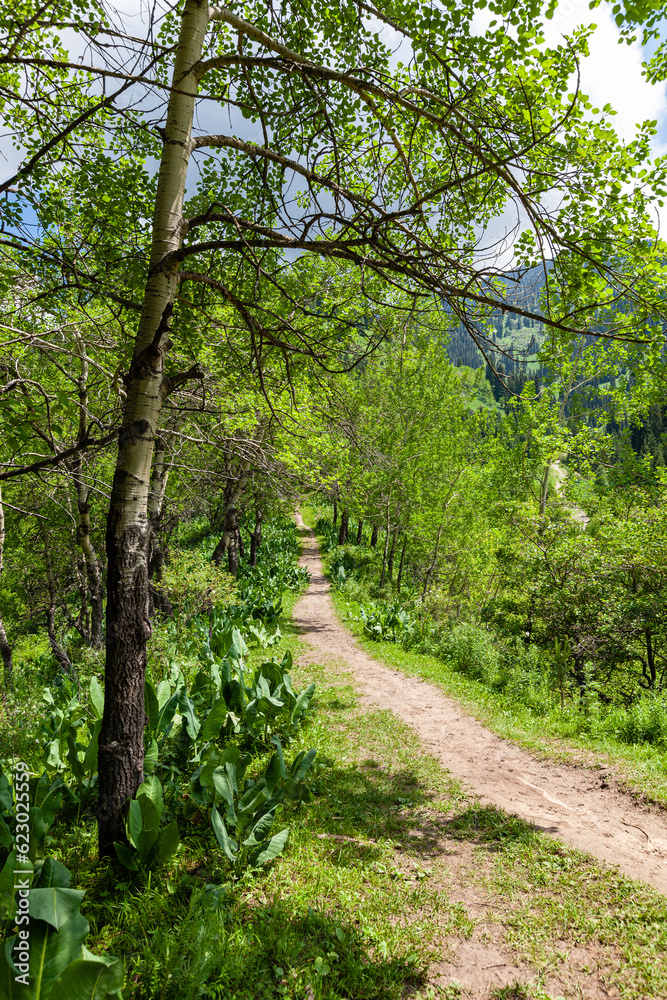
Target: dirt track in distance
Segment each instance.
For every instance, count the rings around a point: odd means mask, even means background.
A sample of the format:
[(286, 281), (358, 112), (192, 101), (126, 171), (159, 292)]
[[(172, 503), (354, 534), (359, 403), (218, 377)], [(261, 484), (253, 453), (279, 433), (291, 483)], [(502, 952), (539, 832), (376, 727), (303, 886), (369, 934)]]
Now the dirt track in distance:
[[(400, 719), (414, 727), (430, 752), (485, 803), (489, 803), (534, 824), (537, 828), (619, 867), (627, 876), (647, 882), (667, 896), (667, 812), (657, 806), (644, 806), (617, 787), (612, 769), (595, 769), (538, 761), (518, 747), (492, 733), (432, 685), (381, 665), (365, 653), (338, 620), (331, 604), (315, 538), (310, 531), (303, 537), (303, 555), (300, 561), (311, 573), (311, 586), (295, 607), (294, 620), (306, 642), (326, 657), (345, 662), (354, 675), (365, 702), (393, 711)], [(302, 518), (297, 513), (297, 524), (303, 528)]]

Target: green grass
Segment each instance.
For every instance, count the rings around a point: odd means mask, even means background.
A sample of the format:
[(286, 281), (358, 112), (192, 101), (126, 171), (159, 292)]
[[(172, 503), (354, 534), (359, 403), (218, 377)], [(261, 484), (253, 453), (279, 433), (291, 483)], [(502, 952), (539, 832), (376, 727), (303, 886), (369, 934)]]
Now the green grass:
[[(577, 983), (598, 976), (627, 1000), (667, 995), (667, 903), (659, 894), (624, 877), (594, 859), (536, 832), (530, 825), (471, 799), (422, 747), (414, 731), (386, 711), (361, 712), (350, 680), (327, 665), (304, 665), (295, 674), (299, 685), (314, 678), (318, 685), (316, 712), (304, 735), (304, 744), (318, 746), (313, 803), (292, 809), (284, 818), (292, 829), (288, 852), (263, 873), (231, 880), (216, 851), (189, 840), (178, 863), (155, 874), (151, 885), (131, 885), (104, 898), (105, 873), (93, 871), (88, 917), (98, 918), (93, 944), (126, 956), (129, 969), (125, 1000), (185, 1000), (199, 996), (244, 1000), (285, 997), (295, 1000), (390, 1000), (466, 996), (453, 982), (439, 982), (428, 969), (471, 937), (482, 942), (491, 929), (510, 953), (530, 964), (524, 980), (497, 998), (579, 997)], [(462, 888), (487, 902), (484, 918), (459, 900)], [(457, 870), (449, 862), (460, 850), (465, 863)], [(575, 949), (580, 969), (573, 979), (571, 955)]]
[[(605, 984), (626, 1000), (667, 996), (667, 903), (658, 893), (537, 832), (526, 823), (477, 802), (424, 749), (415, 732), (388, 712), (362, 710), (350, 677), (330, 663), (309, 663), (291, 616), (299, 594), (284, 593), (279, 658), (286, 647), (302, 656), (292, 675), (298, 688), (315, 679), (317, 692), (311, 719), (287, 754), (315, 745), (319, 752), (311, 779), (313, 801), (285, 808), (280, 820), (292, 830), (286, 853), (262, 871), (235, 876), (208, 830), (193, 826), (175, 859), (145, 877), (126, 875), (123, 882), (95, 861), (95, 830), (92, 819), (86, 831), (54, 828), (54, 853), (73, 871), (73, 885), (87, 890), (83, 910), (93, 929), (86, 945), (93, 951), (123, 957), (127, 968), (124, 1000), (193, 1000), (204, 997), (232, 1000), (437, 1000), (463, 1000), (470, 992), (456, 980), (472, 971), (463, 967), (457, 977), (437, 970), (468, 943), (483, 949), (488, 940), (503, 948), (508, 959), (528, 962), (516, 979), (487, 993), (489, 1000), (543, 1000), (561, 995), (576, 1000), (589, 984)], [(471, 895), (483, 903), (483, 910), (466, 902)], [(405, 652), (385, 644), (393, 655)]]
[[(290, 854), (273, 869), (266, 886), (288, 886), (293, 905), (306, 907), (314, 892), (330, 914), (352, 908), (367, 931), (369, 947), (380, 936), (395, 955), (415, 952), (423, 965), (450, 943), (465, 939), (480, 931), (480, 919), (454, 900), (461, 885), (474, 887), (489, 902), (485, 922), (498, 925), (503, 943), (532, 966), (532, 975), (522, 987), (525, 997), (544, 997), (543, 985), (556, 975), (567, 981), (572, 949), (588, 953), (583, 963), (604, 968), (604, 982), (616, 985), (620, 995), (630, 998), (667, 996), (667, 901), (651, 888), (632, 881), (588, 855), (549, 838), (521, 820), (467, 798), (459, 786), (422, 747), (413, 730), (387, 711), (359, 712), (352, 687), (336, 685), (327, 669), (309, 667), (300, 680), (315, 678), (320, 686), (318, 713), (310, 732), (322, 752), (316, 804), (298, 827)], [(461, 874), (449, 874), (447, 860), (458, 842), (468, 848), (470, 860)], [(335, 990), (322, 996), (364, 996)], [(576, 985), (565, 992), (576, 997)]]

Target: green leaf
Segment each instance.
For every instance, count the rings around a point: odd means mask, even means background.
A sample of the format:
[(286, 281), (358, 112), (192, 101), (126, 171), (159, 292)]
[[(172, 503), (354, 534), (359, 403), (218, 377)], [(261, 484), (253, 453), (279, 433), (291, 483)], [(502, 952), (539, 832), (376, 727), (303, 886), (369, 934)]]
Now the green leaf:
[(53, 784), (51, 785), (39, 804), (44, 822), (48, 828), (53, 823), (55, 816), (62, 804), (62, 794), (63, 784), (62, 779), (56, 778)]
[(155, 805), (147, 795), (143, 794), (141, 796), (131, 801), (129, 807), (126, 828), (128, 839), (135, 848), (141, 861), (145, 863), (149, 860), (152, 849), (157, 840), (160, 821), (160, 816)]
[(271, 860), (281, 854), (287, 842), (289, 835), (289, 828), (285, 828), (277, 834), (272, 837), (266, 848), (257, 855), (254, 860), (254, 864), (263, 864)]
[(228, 822), (236, 822), (236, 816), (234, 808), (234, 801), (233, 788), (230, 782), (228, 774), (223, 766), (219, 766), (214, 771), (212, 775), (212, 781), (215, 789), (227, 804), (227, 816)]
[(96, 677), (94, 675), (91, 679), (89, 687), (89, 696), (90, 704), (96, 719), (101, 719), (103, 714), (104, 702), (104, 694), (100, 685)]
[(28, 897), (30, 918), (42, 920), (59, 931), (78, 909), (86, 893), (82, 890), (76, 890), (53, 885), (48, 887), (30, 889)]
[(122, 865), (127, 869), (135, 872), (140, 870), (134, 855), (128, 846), (120, 842), (114, 842), (114, 847), (117, 856)]
[(275, 808), (265, 813), (264, 813), (254, 826), (250, 834), (244, 842), (244, 846), (256, 846), (265, 840), (275, 820)]
[(275, 748), (275, 755), (278, 761), (278, 765), (281, 778), (285, 779), (287, 776), (286, 766), (285, 766), (282, 748), (280, 741), (277, 737), (273, 737), (271, 741)]
[(7, 850), (11, 850), (14, 842), (12, 832), (2, 816), (0, 816), (0, 846)]
[(206, 718), (202, 730), (202, 736), (204, 740), (216, 739), (219, 735), (220, 731), (226, 720), (228, 712), (227, 706), (224, 699), (220, 698), (214, 704)]
[(169, 681), (163, 679), (158, 686), (157, 693), (157, 698), (160, 712), (161, 714), (171, 697), (172, 689)]
[(136, 795), (136, 800), (140, 799), (144, 794), (154, 805), (158, 815), (158, 820), (161, 815), (163, 810), (163, 793), (162, 786), (159, 780), (156, 776), (150, 776), (144, 780), (137, 790)]
[(303, 751), (295, 758), (290, 774), (295, 781), (301, 781), (311, 767), (317, 752), (315, 748), (311, 748), (305, 755)]
[(147, 720), (148, 729), (151, 734), (155, 733), (160, 719), (160, 705), (156, 694), (153, 687), (149, 681), (145, 681), (144, 703)]
[(195, 740), (199, 733), (201, 726), (197, 716), (195, 706), (187, 694), (185, 690), (183, 690), (180, 697), (179, 704), (179, 710), (186, 721), (186, 730), (190, 739)]
[(34, 1000), (44, 1000), (48, 995), (50, 986), (70, 963), (80, 957), (82, 944), (89, 931), (89, 925), (78, 909), (64, 925), (57, 931), (50, 925), (40, 920), (31, 920), (30, 929), (30, 974), (34, 992)]
[(311, 683), (308, 687), (301, 692), (298, 697), (295, 705), (292, 711), (291, 720), (293, 722), (297, 720), (306, 712), (315, 691), (315, 684)]
[(238, 845), (233, 839), (229, 837), (223, 820), (214, 805), (211, 815), (211, 820), (214, 832), (220, 846), (225, 854), (232, 863), (236, 860)]
[(281, 777), (286, 778), (284, 762), (280, 753), (280, 757), (276, 751), (272, 757), (268, 765), (264, 775), (265, 782), (268, 789), (272, 793)]
[[(17, 865), (17, 854), (13, 850), (9, 855), (0, 873), (0, 922), (13, 916), (15, 903), (15, 893), (18, 879), (22, 882), (26, 879), (32, 880), (33, 870), (32, 863)], [(15, 870), (19, 870), (21, 874), (16, 874)]]
[(5, 942), (0, 942), (0, 996), (5, 1000), (35, 1000), (32, 988), (17, 981), (18, 970), (14, 966), (12, 962), (12, 947), (16, 938), (12, 937)]
[(102, 720), (98, 719), (94, 724), (91, 735), (90, 741), (83, 760), (82, 767), (83, 774), (91, 774), (95, 771), (97, 766), (99, 733), (101, 729)]
[(248, 649), (238, 628), (232, 629), (231, 644), (229, 650), (229, 656), (235, 659), (240, 659), (248, 653)]
[(79, 959), (68, 965), (56, 982), (48, 1000), (104, 1000), (112, 994), (120, 991), (123, 985), (124, 972), (122, 959), (118, 959), (110, 963), (96, 957), (92, 959)]
[(47, 857), (37, 875), (33, 883), (33, 888), (54, 887), (60, 887), (64, 888), (68, 887), (71, 880), (71, 875), (67, 868), (59, 861), (51, 857)]
[(153, 772), (158, 761), (159, 751), (157, 741), (153, 738), (148, 748), (145, 752), (144, 759), (144, 772), (150, 776)]
[(6, 775), (0, 769), (0, 806), (9, 813), (13, 815), (13, 798), (12, 787)]
[(177, 821), (171, 821), (162, 831), (159, 837), (157, 845), (157, 860), (164, 861), (176, 853), (180, 842), (180, 838)]
[(261, 777), (257, 782), (253, 783), (244, 793), (238, 802), (237, 809), (238, 813), (253, 813), (259, 805), (267, 801), (270, 795), (269, 789), (266, 786), (266, 781)]

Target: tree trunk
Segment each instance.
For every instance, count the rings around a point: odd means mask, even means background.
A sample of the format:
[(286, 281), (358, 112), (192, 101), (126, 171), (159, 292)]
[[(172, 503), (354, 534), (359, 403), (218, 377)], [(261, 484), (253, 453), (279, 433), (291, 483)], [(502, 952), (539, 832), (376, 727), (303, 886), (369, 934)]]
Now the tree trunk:
[(240, 558), (245, 558), (245, 548), (244, 544), (241, 530), (239, 525), (237, 534), (238, 552)]
[(57, 598), (57, 586), (52, 562), (50, 545), (44, 519), (40, 517), (39, 522), (44, 550), (46, 572), (49, 595), (49, 605), (47, 611), (47, 633), (52, 651), (59, 665), (65, 674), (72, 678), (76, 677), (73, 666), (67, 654), (57, 641), (55, 626), (55, 613)]
[(388, 578), (391, 583), (393, 580), (393, 573), (394, 557), (398, 534), (398, 527), (395, 527), (393, 533), (391, 546), (388, 559)]
[(342, 545), (346, 543), (348, 538), (349, 512), (347, 508), (342, 511), (340, 525), (338, 540), (338, 544)]
[(397, 593), (400, 593), (403, 573), (405, 556), (407, 543), (407, 533), (405, 533), (402, 546), (397, 581)]
[(650, 629), (645, 629), (645, 635), (647, 654), (647, 663), (650, 675), (650, 689), (654, 690), (656, 686), (657, 676), (657, 670), (655, 660), (655, 656), (652, 639), (652, 633)]
[(373, 525), (371, 537), (370, 541), (370, 545), (373, 549), (377, 546), (378, 536), (378, 531), (377, 526)]
[(359, 545), (361, 544), (363, 535), (363, 523), (364, 523), (362, 519), (360, 519), (358, 525), (357, 533), (356, 538), (356, 544)]
[(225, 520), (223, 533), (211, 557), (213, 562), (219, 566), (227, 555), (228, 567), (231, 574), (236, 577), (238, 566), (238, 530), (237, 511), (235, 505), (237, 490), (228, 488), (225, 492)]
[(94, 648), (101, 648), (103, 644), (103, 631), (104, 609), (103, 599), (104, 593), (100, 563), (91, 539), (91, 530), (89, 492), (83, 479), (81, 458), (78, 454), (72, 461), (72, 476), (77, 498), (78, 524), (77, 539), (84, 556), (86, 570), (88, 597), (90, 608), (90, 645)]
[(259, 550), (261, 545), (262, 529), (262, 511), (258, 508), (256, 511), (255, 527), (251, 536), (250, 562), (250, 566), (253, 567), (257, 565), (257, 561)]
[(173, 606), (165, 593), (154, 585), (162, 580), (166, 555), (160, 537), (164, 498), (171, 468), (170, 464), (165, 464), (166, 443), (162, 435), (156, 435), (155, 450), (150, 488), (148, 498), (149, 538), (148, 570), (149, 586), (149, 613), (151, 618), (156, 610), (168, 616), (173, 615)]
[(239, 532), (237, 511), (235, 507), (230, 510), (231, 525), (229, 545), (227, 550), (228, 566), (228, 570), (233, 577), (236, 577), (238, 572), (239, 546)]
[(431, 575), (435, 567), (436, 567), (440, 540), (442, 528), (441, 524), (438, 529), (436, 541), (433, 558), (425, 576), (423, 589), (422, 592), (422, 598), (424, 598), (426, 594)]
[(124, 818), (128, 804), (143, 779), (144, 695), (147, 641), (150, 636), (148, 562), (149, 525), (147, 507), (154, 444), (161, 408), (170, 388), (164, 373), (164, 359), (170, 345), (171, 316), (178, 287), (179, 260), (176, 256), (184, 235), (182, 211), (190, 151), (191, 130), (198, 83), (197, 73), (209, 19), (208, 4), (203, 0), (186, 0), (177, 45), (157, 186), (149, 270), (131, 365), (126, 380), (127, 393), (111, 495), (106, 538), (108, 569), (105, 705), (99, 741), (98, 768), (99, 781), (98, 828), (100, 857), (114, 857), (113, 841), (125, 841)]
[[(237, 576), (239, 545), (239, 533), (237, 505), (247, 484), (252, 466), (252, 457), (247, 457), (241, 461), (240, 469), (235, 480), (227, 485), (224, 492), (224, 525), (223, 534), (212, 555), (212, 560), (219, 566), (227, 553), (229, 572)], [(262, 446), (268, 427), (268, 423), (264, 418), (258, 421), (257, 434), (251, 441), (257, 450)]]
[[(3, 665), (3, 678), (5, 691), (14, 691), (13, 671), (12, 650), (7, 638), (2, 618), (0, 616), (0, 653), (2, 657)], [(0, 488), (0, 579), (3, 571), (4, 541), (5, 543), (5, 528), (4, 507), (2, 501), (2, 493)]]

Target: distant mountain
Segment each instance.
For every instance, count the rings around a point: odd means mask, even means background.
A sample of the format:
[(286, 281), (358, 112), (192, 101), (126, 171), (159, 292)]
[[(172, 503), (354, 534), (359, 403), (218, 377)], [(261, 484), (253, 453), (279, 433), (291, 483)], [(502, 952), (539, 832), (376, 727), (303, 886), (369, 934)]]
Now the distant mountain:
[[(534, 356), (544, 340), (543, 324), (499, 309), (491, 318), (490, 336), (502, 351), (510, 356), (506, 358), (499, 352), (497, 361), (503, 363), (505, 372), (523, 369), (527, 361), (534, 362)], [(507, 303), (533, 313), (540, 313), (541, 296), (545, 283), (544, 270), (539, 266), (523, 272), (510, 270), (504, 280), (506, 288), (504, 297)], [(463, 324), (459, 324), (451, 333), (447, 349), (450, 360), (456, 365), (463, 364), (471, 368), (477, 368), (485, 364), (482, 355)]]

